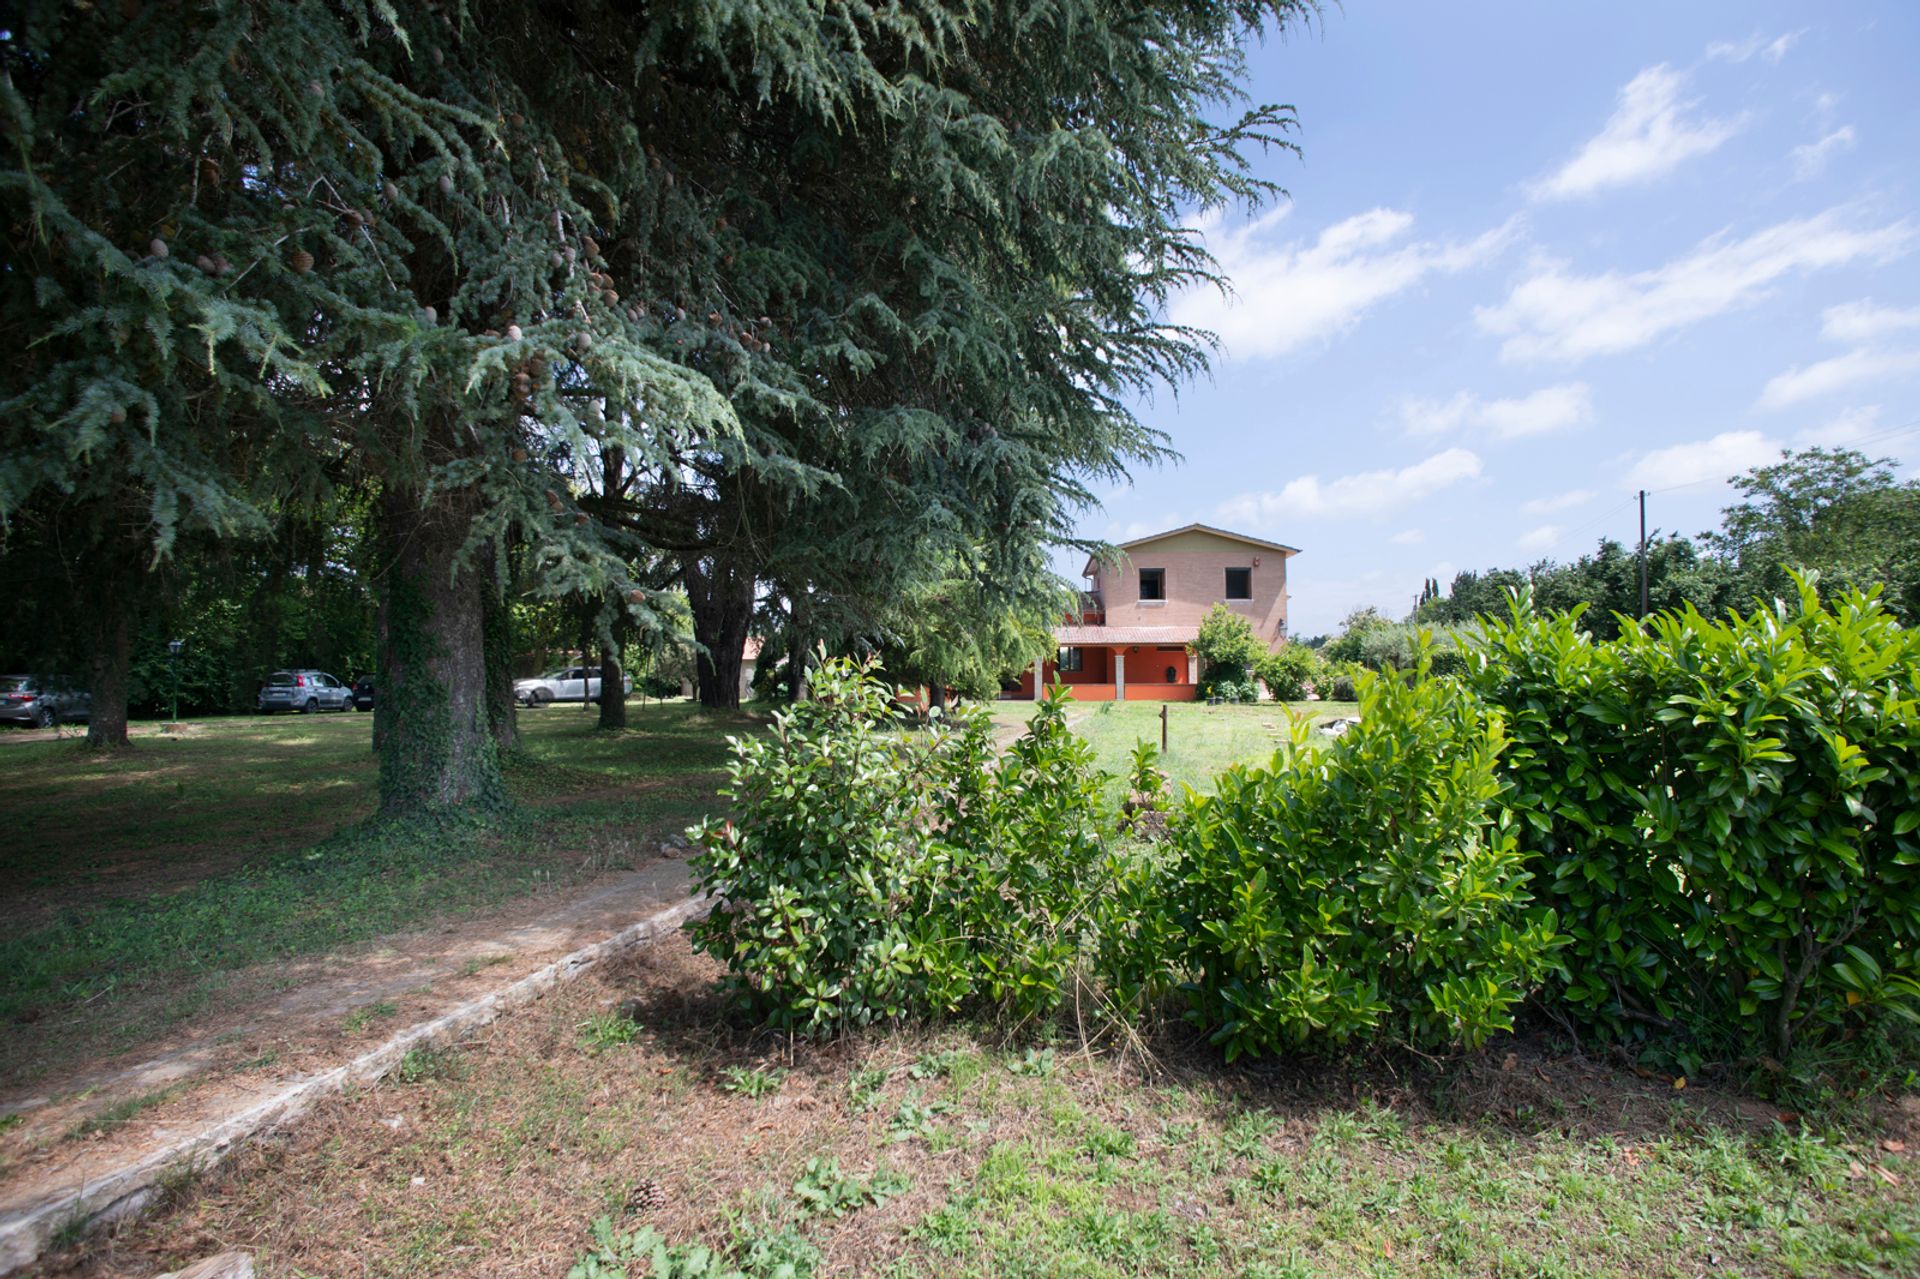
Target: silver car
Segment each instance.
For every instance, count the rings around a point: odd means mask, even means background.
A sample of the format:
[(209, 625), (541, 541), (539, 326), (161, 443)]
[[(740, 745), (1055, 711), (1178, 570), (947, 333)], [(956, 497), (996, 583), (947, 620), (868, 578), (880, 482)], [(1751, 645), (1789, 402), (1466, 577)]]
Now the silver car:
[[(515, 699), (530, 708), (552, 702), (598, 701), (602, 684), (599, 666), (566, 668), (549, 672), (533, 678), (517, 680), (514, 686)], [(630, 696), (632, 689), (632, 677), (623, 671), (622, 678), (623, 691)]]
[(315, 670), (281, 670), (269, 675), (259, 691), (258, 708), (261, 712), (287, 711), (316, 712), (323, 709), (346, 711), (353, 707), (353, 689), (327, 673)]
[(0, 677), (0, 723), (12, 723), (44, 728), (59, 722), (86, 721), (90, 719), (91, 693), (80, 688), (72, 681), (56, 677), (9, 675)]

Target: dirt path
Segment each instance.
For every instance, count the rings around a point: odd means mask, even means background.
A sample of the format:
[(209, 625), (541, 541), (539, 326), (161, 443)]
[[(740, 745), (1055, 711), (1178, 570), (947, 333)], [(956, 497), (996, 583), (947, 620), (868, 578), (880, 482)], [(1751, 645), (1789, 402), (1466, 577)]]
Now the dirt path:
[(385, 939), (379, 946), (287, 965), (273, 980), (281, 992), (201, 1015), (145, 1050), (136, 1066), (71, 1074), (37, 1095), (0, 1094), (0, 1275), (22, 1264), (68, 1221), (52, 1219), (49, 1211), (177, 1147), (224, 1128), (243, 1128), (261, 1108), (380, 1050), (421, 1026), (458, 1013), (491, 994), (542, 976), (553, 964), (687, 899), (692, 886), (682, 847), (667, 846), (661, 857), (630, 871), (602, 876), (563, 896), (540, 898), (486, 917)]

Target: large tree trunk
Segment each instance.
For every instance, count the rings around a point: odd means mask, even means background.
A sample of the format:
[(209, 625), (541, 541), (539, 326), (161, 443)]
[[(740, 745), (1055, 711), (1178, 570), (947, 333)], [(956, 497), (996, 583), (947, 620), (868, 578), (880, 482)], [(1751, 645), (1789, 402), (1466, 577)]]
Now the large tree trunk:
[(704, 648), (696, 663), (696, 694), (703, 707), (736, 710), (740, 704), (740, 678), (746, 641), (753, 610), (755, 579), (750, 568), (724, 553), (689, 559), (683, 568), (696, 639)]
[(495, 570), (495, 550), (490, 548), (477, 557), (477, 572), (480, 582), (485, 670), (487, 723), (497, 753), (502, 759), (520, 749), (512, 667), (513, 641), (511, 611)]
[(504, 791), (489, 715), (483, 592), (493, 588), (470, 562), (461, 566), (459, 553), (471, 527), (475, 498), (466, 490), (440, 494), (424, 509), (416, 492), (382, 492), (378, 506), (385, 560), (379, 615), (380, 674), (377, 694), (381, 812), (388, 816), (411, 816), (503, 801)]
[(624, 606), (616, 597), (614, 618), (610, 626), (610, 642), (603, 647), (600, 666), (601, 690), (598, 729), (623, 729), (627, 727), (627, 708), (621, 657), (629, 630), (628, 617)]
[(807, 652), (805, 641), (798, 628), (796, 614), (796, 624), (790, 635), (788, 646), (787, 699), (790, 704), (797, 704), (805, 699)]
[(133, 587), (134, 572), (122, 564), (110, 563), (103, 565), (82, 609), (87, 636), (91, 706), (86, 742), (91, 749), (114, 749), (128, 747), (128, 701), (130, 681), (130, 615), (136, 591)]

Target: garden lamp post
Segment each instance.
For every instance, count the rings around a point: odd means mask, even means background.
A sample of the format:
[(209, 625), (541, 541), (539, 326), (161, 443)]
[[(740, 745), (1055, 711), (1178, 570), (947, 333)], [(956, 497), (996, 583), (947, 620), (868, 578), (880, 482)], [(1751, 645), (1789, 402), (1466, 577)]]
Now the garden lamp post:
[(178, 680), (177, 659), (184, 642), (178, 638), (168, 641), (170, 675), (173, 687), (171, 717), (173, 725), (177, 726), (178, 718), (178, 695), (179, 685)]

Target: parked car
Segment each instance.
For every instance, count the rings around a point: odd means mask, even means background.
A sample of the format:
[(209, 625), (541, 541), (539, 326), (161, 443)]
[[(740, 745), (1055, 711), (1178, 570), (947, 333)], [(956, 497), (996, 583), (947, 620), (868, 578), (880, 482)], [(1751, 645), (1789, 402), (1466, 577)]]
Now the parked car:
[[(572, 667), (553, 671), (537, 677), (515, 681), (515, 700), (531, 707), (555, 701), (593, 701), (599, 699), (602, 684), (599, 667)], [(622, 672), (623, 693), (631, 694), (632, 677)]]
[(355, 710), (363, 712), (371, 711), (374, 705), (375, 693), (374, 680), (369, 676), (362, 676), (353, 683), (352, 690), (352, 704)]
[(11, 675), (0, 677), (0, 723), (13, 723), (42, 728), (61, 722), (86, 721), (90, 718), (91, 694), (71, 680), (58, 677)]
[(330, 675), (316, 670), (284, 670), (271, 673), (259, 691), (258, 709), (267, 713), (283, 710), (310, 713), (325, 709), (345, 711), (353, 705), (353, 690)]

